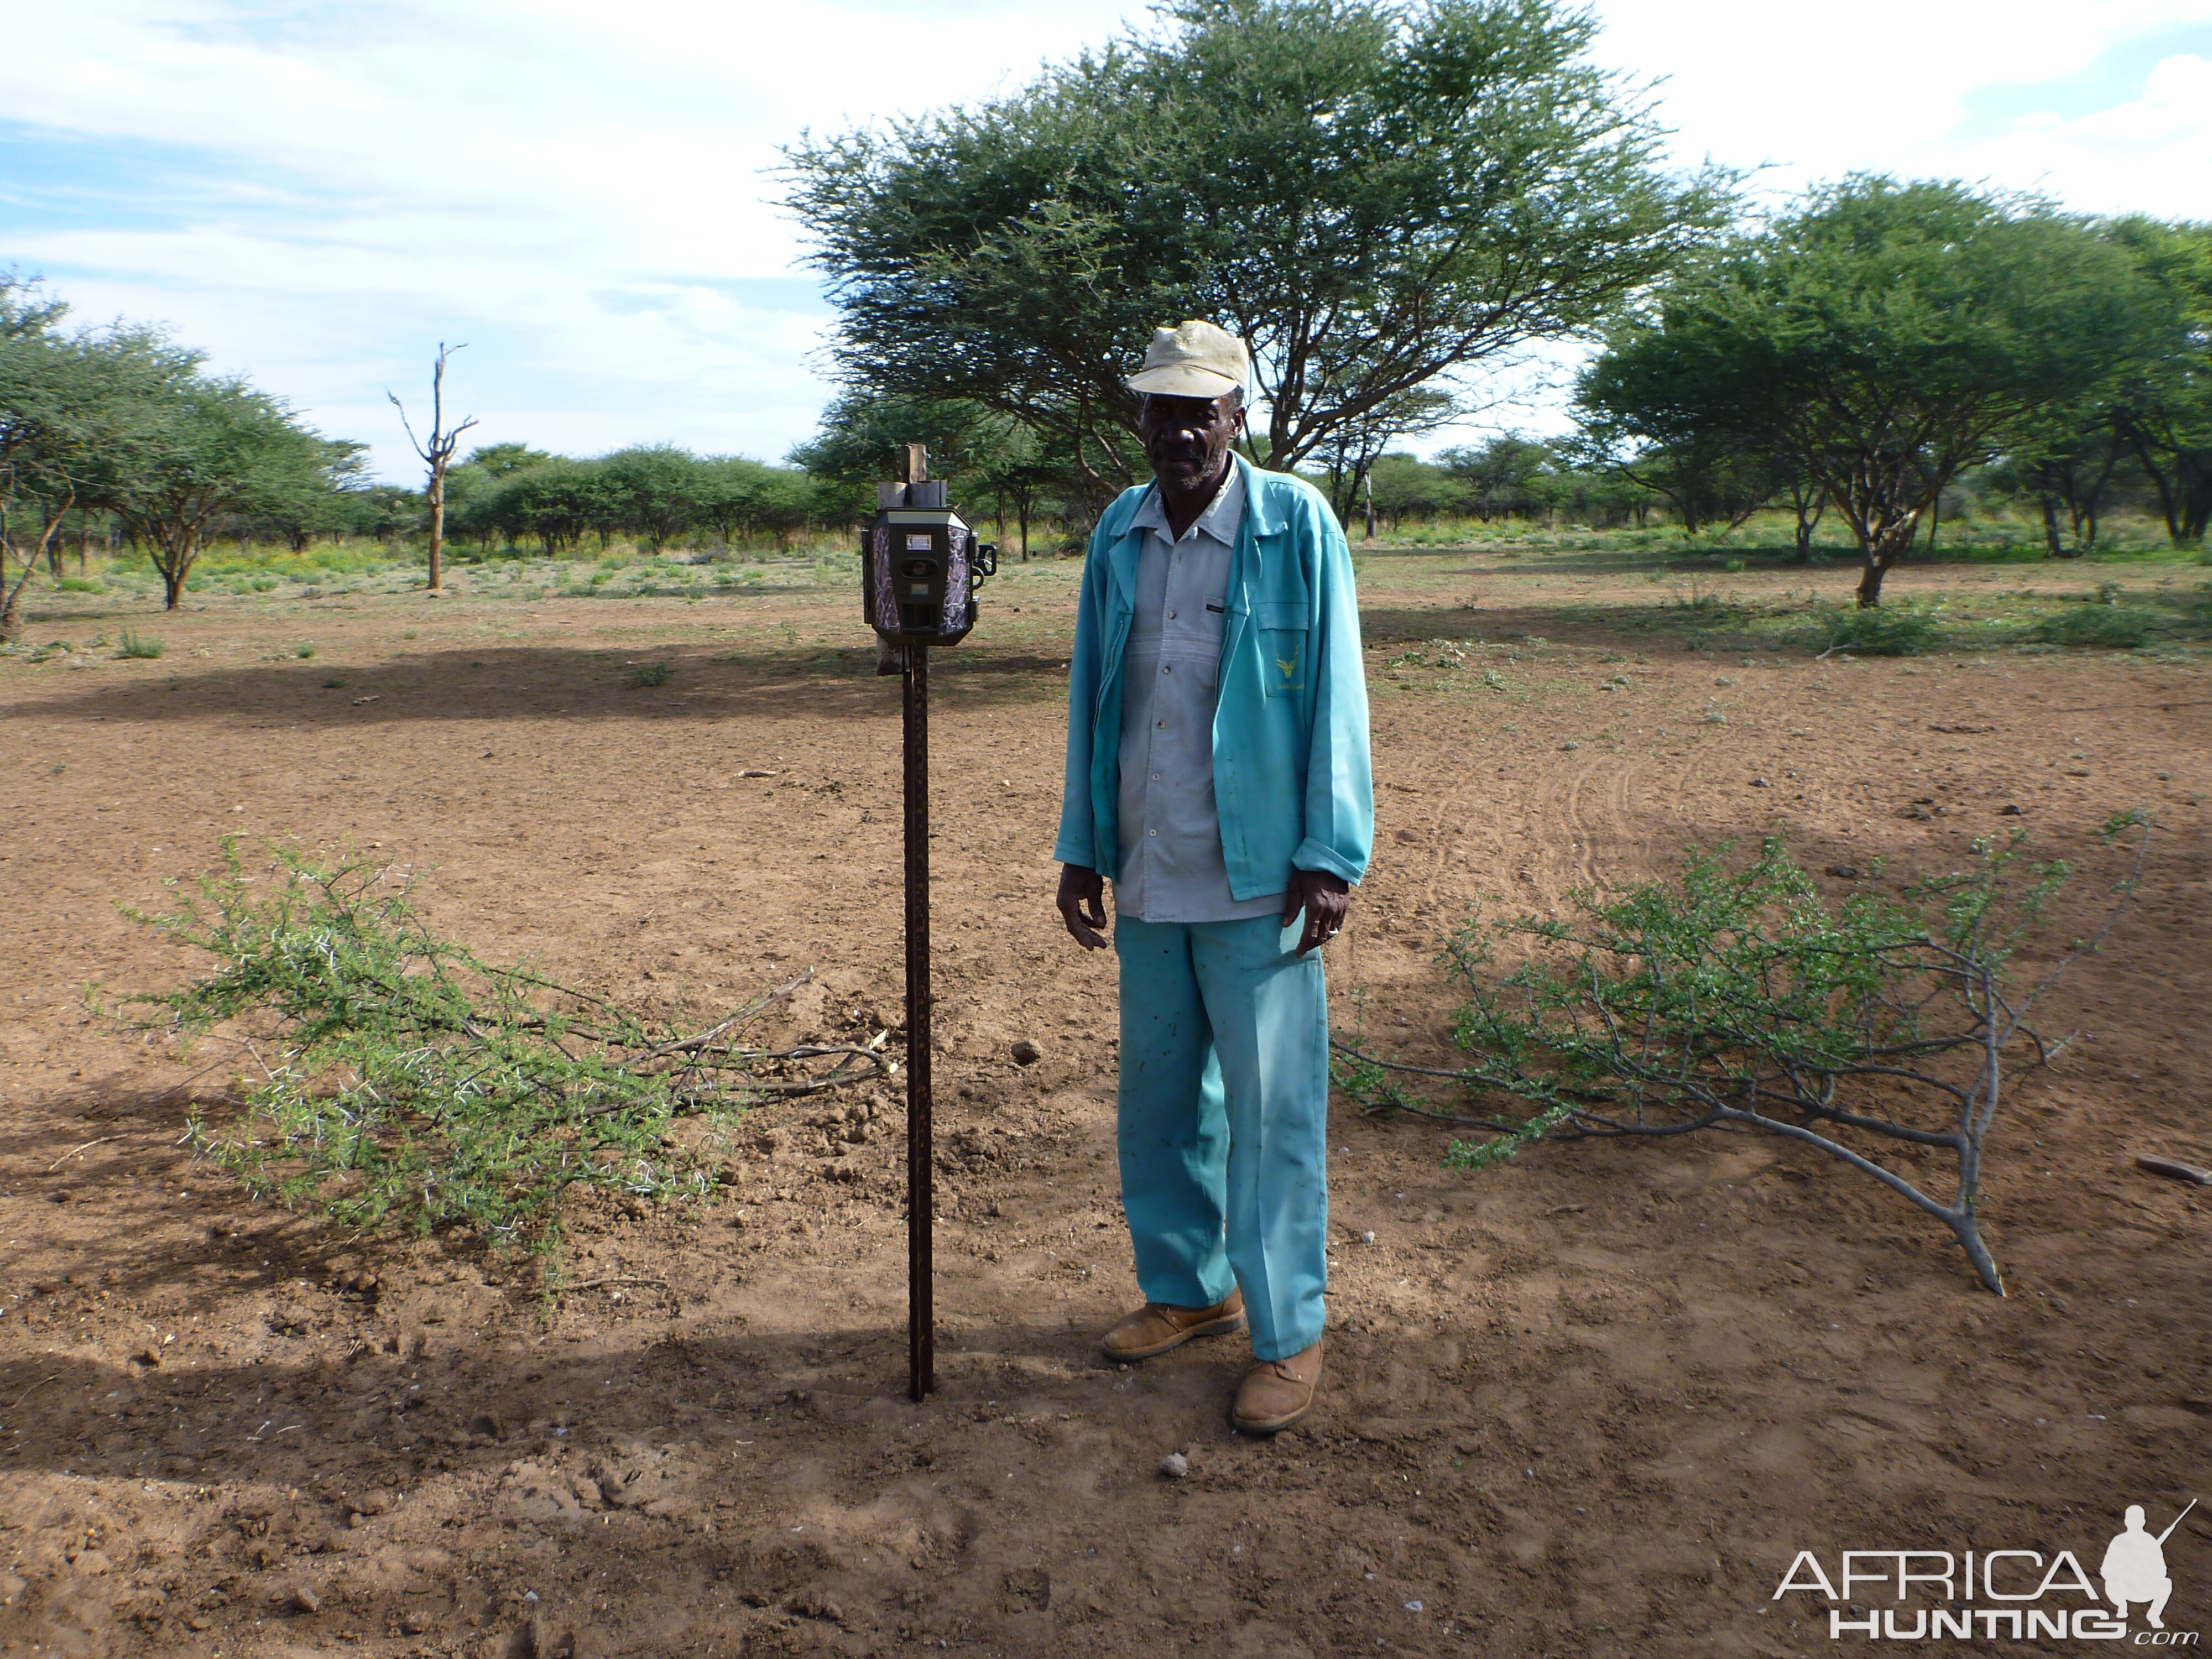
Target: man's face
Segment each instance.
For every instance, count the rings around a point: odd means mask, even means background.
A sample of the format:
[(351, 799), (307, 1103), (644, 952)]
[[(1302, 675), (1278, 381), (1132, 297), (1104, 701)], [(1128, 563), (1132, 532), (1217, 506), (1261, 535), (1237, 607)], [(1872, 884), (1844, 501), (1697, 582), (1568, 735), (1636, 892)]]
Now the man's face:
[(1244, 427), (1242, 395), (1232, 391), (1212, 399), (1152, 394), (1146, 396), (1140, 415), (1140, 432), (1147, 455), (1160, 482), (1172, 489), (1192, 489), (1219, 476), (1229, 447)]

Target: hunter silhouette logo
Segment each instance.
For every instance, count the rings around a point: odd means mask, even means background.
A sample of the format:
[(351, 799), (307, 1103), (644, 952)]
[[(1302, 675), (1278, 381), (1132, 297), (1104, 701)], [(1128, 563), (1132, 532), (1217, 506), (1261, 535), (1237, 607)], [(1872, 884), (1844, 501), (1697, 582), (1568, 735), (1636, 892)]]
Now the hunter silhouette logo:
[[(2101, 1558), (2094, 1580), (2073, 1550), (1988, 1549), (1964, 1551), (1876, 1549), (1843, 1551), (1833, 1578), (1814, 1551), (1799, 1551), (1771, 1599), (1779, 1602), (1792, 1593), (1812, 1594), (1832, 1604), (1828, 1610), (1831, 1640), (1856, 1636), (1869, 1640), (1913, 1641), (1947, 1638), (2017, 1643), (2040, 1639), (2123, 1641), (2141, 1648), (2196, 1647), (2201, 1632), (2166, 1630), (2163, 1616), (2174, 1588), (2164, 1547), (2198, 1501), (2191, 1498), (2161, 1533), (2148, 1532), (2144, 1506), (2130, 1504)], [(2130, 1632), (2130, 1609), (2140, 1607), (2146, 1627)]]
[(2106, 1595), (2121, 1620), (2127, 1619), (2130, 1602), (2148, 1602), (2145, 1618), (2154, 1629), (2163, 1630), (2162, 1614), (2173, 1587), (2164, 1560), (2163, 1546), (2197, 1501), (2193, 1499), (2163, 1532), (2153, 1537), (2145, 1529), (2145, 1510), (2142, 1505), (2130, 1505), (2124, 1516), (2125, 1529), (2112, 1539), (2101, 1562), (2100, 1573)]

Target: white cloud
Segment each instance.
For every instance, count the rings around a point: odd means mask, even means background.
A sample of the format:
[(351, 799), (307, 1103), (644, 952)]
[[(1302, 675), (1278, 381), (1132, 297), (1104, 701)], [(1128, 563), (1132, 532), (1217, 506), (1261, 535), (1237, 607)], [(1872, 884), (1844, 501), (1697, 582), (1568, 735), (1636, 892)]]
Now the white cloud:
[[(2001, 189), (2044, 191), (2079, 211), (2212, 219), (2212, 79), (2203, 57), (2180, 54), (2157, 63), (2135, 95), (2075, 118), (2031, 109), (1994, 135), (1971, 137), (1977, 96), (2001, 91), (2032, 101), (2045, 88), (2075, 100), (2095, 95), (2098, 71), (2137, 41), (2194, 30), (2212, 55), (2212, 0), (1859, 0), (1846, 15), (1832, 6), (1778, 7), (1761, 0), (1600, 0), (1599, 60), (1642, 82), (1662, 76), (1661, 117), (1675, 131), (1672, 154), (1685, 165), (1708, 160), (1749, 172), (1754, 198), (1776, 202), (1815, 181), (1858, 171), (1962, 179)], [(1475, 427), (1440, 434), (1425, 451), (1510, 427), (1553, 435), (1570, 428), (1561, 392), (1587, 351), (1567, 345), (1545, 352), (1550, 390), (1509, 402)]]
[(1961, 153), (1967, 171), (2023, 181), (2071, 204), (2100, 211), (2146, 213), (2162, 217), (2212, 218), (2212, 59), (2188, 53), (2165, 58), (2152, 69), (2141, 97), (2072, 119), (2041, 112), (2021, 118), (2009, 132), (1983, 141)]
[[(340, 8), (314, 0), (80, 0), (13, 10), (0, 69), (0, 141), (35, 144), (36, 172), (0, 179), (0, 261), (46, 270), (84, 314), (163, 319), (228, 368), (291, 398), (329, 431), (369, 441), (394, 477), (413, 470), (381, 392), (419, 386), (437, 339), (471, 341), (453, 376), (457, 397), (485, 418), (481, 435), (589, 451), (653, 439), (775, 456), (809, 430), (824, 390), (809, 364), (825, 319), (805, 288), (797, 230), (773, 206), (776, 146), (796, 135), (991, 94), (1143, 13), (1136, 0), (939, 0), (933, 4), (813, 0), (736, 7), (686, 0), (477, 0)], [(1850, 13), (1729, 0), (1606, 0), (1601, 57), (1640, 76), (1669, 76), (1662, 99), (1682, 158), (1773, 167), (1777, 188), (1861, 167), (2045, 187), (2081, 208), (2212, 216), (2206, 122), (2211, 52), (2176, 52), (2092, 108), (2056, 103), (1977, 127), (1974, 99), (1991, 86), (2057, 84), (2146, 35), (2212, 24), (2212, 0), (2027, 0), (2014, 4), (1863, 0)]]
[(772, 204), (777, 146), (799, 134), (986, 93), (1110, 25), (1111, 15), (1069, 4), (972, 4), (884, 10), (811, 0), (768, 9), (678, 3), (273, 9), (262, 4), (96, 3), (25, 12), (0, 67), (0, 104), (19, 126), (88, 139), (86, 154), (155, 157), (190, 206), (125, 190), (112, 222), (70, 223), (65, 179), (36, 180), (22, 199), (62, 205), (0, 233), (0, 259), (46, 270), (83, 314), (159, 318), (231, 368), (290, 397), (329, 430), (374, 441), (379, 467), (398, 477), (413, 470), (380, 392), (416, 383), (437, 338), (474, 343), (452, 374), (458, 397), (487, 414), (483, 434), (593, 451), (647, 438), (775, 456), (810, 430), (824, 391), (807, 362), (820, 343), (821, 307), (810, 297), (746, 295), (750, 279), (792, 277), (803, 255), (796, 229)]
[[(1686, 161), (1709, 155), (1729, 166), (1769, 168), (1764, 185), (1782, 191), (1854, 170), (1982, 179), (2008, 188), (2033, 186), (2041, 170), (2015, 157), (1958, 142), (1976, 96), (1993, 88), (2054, 86), (2089, 70), (2133, 40), (2197, 29), (2212, 49), (2212, 0), (1857, 0), (1847, 11), (1832, 5), (1774, 6), (1766, 0), (1601, 0), (1600, 59), (1638, 76), (1664, 75), (1663, 116), (1678, 131), (1674, 150)], [(2131, 188), (2117, 170), (2087, 171), (2074, 179), (2082, 209), (2100, 211), (2130, 204)], [(2212, 201), (2212, 172), (2198, 148), (2198, 185), (2165, 213), (2205, 213)]]

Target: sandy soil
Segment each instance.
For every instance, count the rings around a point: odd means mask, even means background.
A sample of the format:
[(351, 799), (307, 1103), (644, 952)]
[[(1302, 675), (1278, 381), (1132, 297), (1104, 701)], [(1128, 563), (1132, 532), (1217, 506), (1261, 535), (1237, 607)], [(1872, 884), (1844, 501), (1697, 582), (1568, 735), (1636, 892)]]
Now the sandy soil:
[[(83, 991), (172, 984), (193, 964), (117, 912), (214, 861), (224, 834), (355, 845), (430, 872), (422, 897), (441, 930), (599, 991), (660, 1007), (726, 1006), (811, 965), (793, 1032), (872, 1032), (895, 1020), (899, 986), (896, 684), (872, 678), (855, 606), (802, 586), (736, 601), (222, 600), (172, 618), (56, 613), (37, 632), (80, 641), (128, 622), (167, 641), (158, 662), (91, 654), (0, 666), (0, 878), (9, 922), (0, 1008), (0, 1653), (280, 1655), (1159, 1654), (1769, 1655), (1828, 1648), (1827, 1603), (1773, 1592), (1800, 1549), (2071, 1550), (2093, 1566), (2130, 1501), (2165, 1521), (2212, 1484), (2212, 1310), (2205, 1279), (2210, 1194), (2142, 1172), (2139, 1152), (2212, 1164), (2205, 1028), (2209, 676), (2195, 663), (2012, 654), (1884, 662), (1726, 657), (1562, 619), (1559, 605), (1650, 605), (1643, 582), (1453, 554), (1366, 562), (1380, 821), (1376, 866), (1330, 960), (1340, 1021), (1397, 1056), (1443, 1060), (1437, 945), (1478, 890), (1540, 909), (1577, 883), (1668, 869), (1683, 845), (1785, 828), (1808, 867), (1885, 858), (1897, 876), (1955, 862), (1972, 836), (2024, 821), (2050, 850), (2095, 865), (2090, 829), (2116, 808), (2150, 805), (2162, 826), (2141, 905), (2059, 994), (2049, 1024), (2083, 1035), (2052, 1070), (2022, 1074), (1995, 1137), (1986, 1213), (2011, 1295), (1983, 1294), (1941, 1232), (1870, 1183), (1791, 1147), (1740, 1139), (1540, 1148), (1476, 1177), (1441, 1168), (1445, 1131), (1338, 1104), (1331, 1145), (1338, 1249), (1324, 1403), (1273, 1443), (1239, 1442), (1224, 1416), (1245, 1356), (1215, 1341), (1132, 1370), (1102, 1364), (1095, 1338), (1135, 1297), (1111, 1164), (1115, 1020), (1110, 963), (1076, 953), (1049, 908), (1072, 567), (1036, 568), (994, 588), (985, 627), (937, 676), (940, 1390), (905, 1401), (898, 1102), (816, 1100), (763, 1112), (726, 1204), (686, 1212), (599, 1202), (574, 1218), (577, 1291), (545, 1317), (520, 1265), (448, 1239), (376, 1249), (248, 1202), (179, 1146), (201, 1066), (96, 1020)], [(2212, 1623), (2212, 1513), (2201, 1507), (2168, 1542), (2176, 1630)], [(665, 686), (631, 686), (625, 665), (664, 659)], [(2096, 913), (2086, 877), (2059, 931)]]

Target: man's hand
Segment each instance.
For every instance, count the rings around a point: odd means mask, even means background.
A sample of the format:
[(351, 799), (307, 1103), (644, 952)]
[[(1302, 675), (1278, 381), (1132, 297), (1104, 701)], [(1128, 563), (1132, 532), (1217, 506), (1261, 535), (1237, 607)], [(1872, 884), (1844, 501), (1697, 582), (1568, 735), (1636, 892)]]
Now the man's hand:
[[(1344, 879), (1330, 872), (1293, 869), (1285, 896), (1281, 921), (1286, 927), (1303, 908), (1306, 918), (1297, 951), (1301, 956), (1307, 954), (1341, 930), (1349, 906), (1349, 885)], [(1067, 891), (1064, 878), (1061, 892)]]
[(1058, 888), (1056, 904), (1070, 935), (1086, 950), (1103, 949), (1109, 942), (1102, 931), (1107, 924), (1103, 907), (1103, 877), (1095, 870), (1064, 864)]

